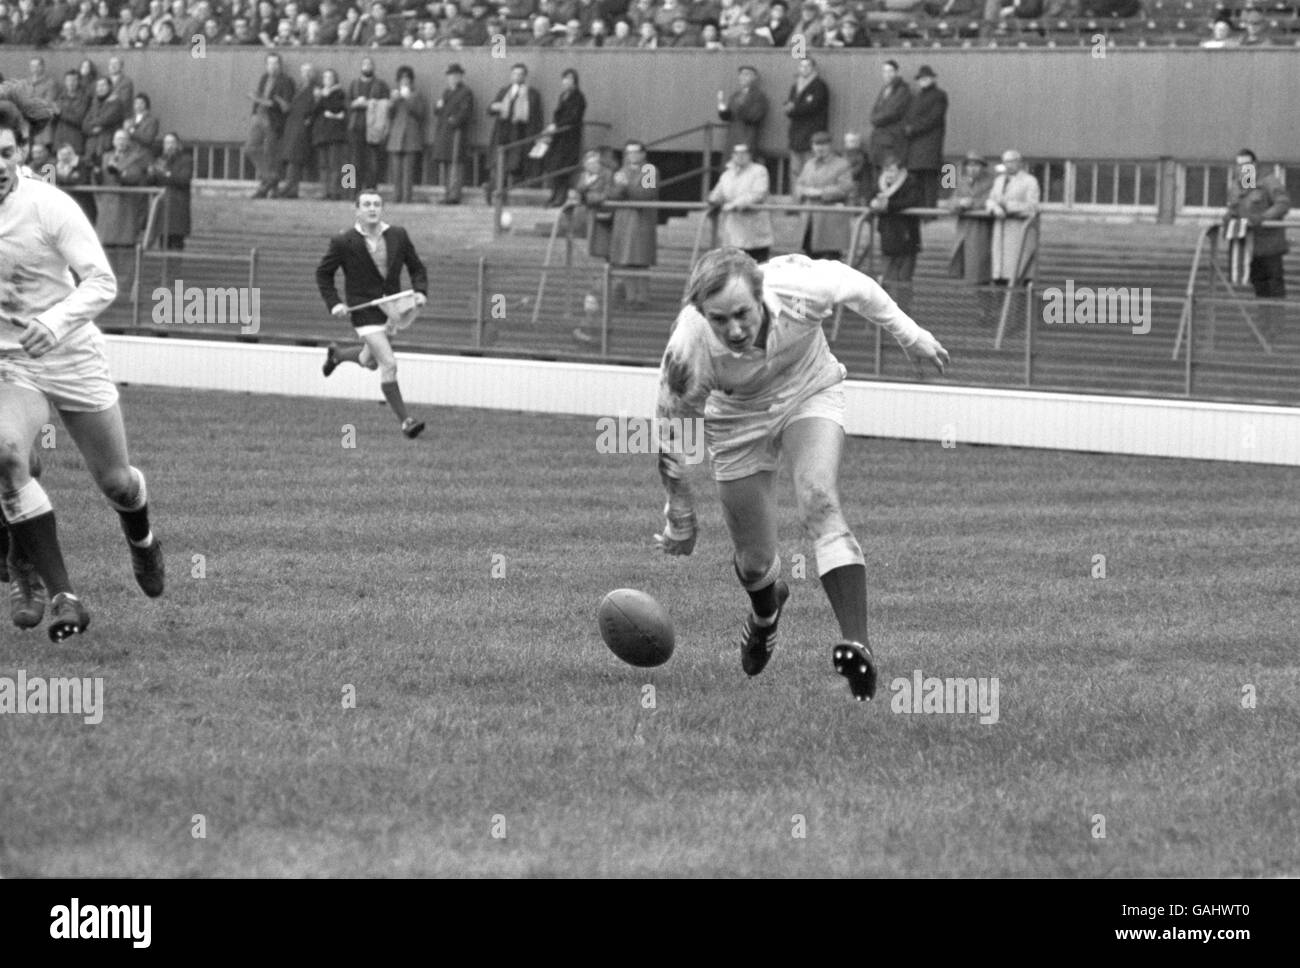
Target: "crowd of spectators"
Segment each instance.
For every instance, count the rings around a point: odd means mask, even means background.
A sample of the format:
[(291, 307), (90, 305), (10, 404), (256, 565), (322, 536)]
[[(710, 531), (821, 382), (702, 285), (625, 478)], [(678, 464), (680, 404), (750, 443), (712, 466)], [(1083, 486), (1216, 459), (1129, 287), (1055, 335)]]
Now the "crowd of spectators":
[[(271, 48), (333, 46), (422, 49), (483, 47), (507, 41), (512, 46), (718, 49), (744, 47), (856, 48), (873, 46), (872, 28), (926, 19), (976, 26), (1030, 21), (1051, 24), (1062, 18), (1142, 18), (1164, 0), (584, 0), (510, 0), (504, 3), (473, 0), (422, 3), (417, 0), (144, 0), (3, 0), (0, 4), (0, 43), (68, 48), (103, 45), (124, 48), (209, 45), (239, 45)], [(1276, 42), (1256, 0), (1244, 0), (1215, 12), (1212, 4), (1199, 12), (1227, 25), (1216, 28), (1210, 46), (1246, 46)]]

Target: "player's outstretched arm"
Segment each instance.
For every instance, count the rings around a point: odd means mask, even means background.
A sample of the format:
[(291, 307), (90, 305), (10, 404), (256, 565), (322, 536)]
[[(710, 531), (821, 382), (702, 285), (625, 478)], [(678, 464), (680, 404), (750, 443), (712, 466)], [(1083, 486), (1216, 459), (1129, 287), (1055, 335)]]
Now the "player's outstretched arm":
[(893, 335), (910, 359), (929, 361), (941, 374), (950, 362), (948, 353), (937, 339), (908, 316), (879, 284), (868, 276), (842, 263), (822, 261), (816, 264), (836, 293), (835, 301), (853, 310)]
[(659, 473), (666, 492), (665, 523), (662, 532), (654, 536), (656, 546), (669, 555), (689, 555), (693, 551), (698, 531), (691, 490), (686, 475), (688, 433), (698, 446), (702, 446), (702, 405), (709, 391), (706, 374), (707, 352), (695, 348), (680, 318), (662, 360), (655, 423)]

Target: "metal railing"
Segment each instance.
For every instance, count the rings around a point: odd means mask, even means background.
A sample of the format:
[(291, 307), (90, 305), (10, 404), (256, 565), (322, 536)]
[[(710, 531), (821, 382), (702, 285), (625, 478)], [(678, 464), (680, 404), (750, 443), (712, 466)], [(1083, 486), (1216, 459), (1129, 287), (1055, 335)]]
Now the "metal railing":
[[(527, 137), (492, 146), (495, 153), (492, 177), (494, 194), (493, 213), (495, 235), (502, 234), (503, 228), (501, 224), (507, 187), (514, 188), (523, 187), (533, 182), (539, 183), (547, 179), (565, 173), (572, 173), (582, 168), (581, 163), (551, 172), (544, 172), (518, 181), (508, 186), (506, 182), (506, 156), (509, 151), (520, 149), (526, 145), (533, 145), (556, 134), (573, 130), (573, 126), (565, 126), (557, 129), (544, 129)], [(597, 121), (583, 121), (582, 128), (595, 127), (607, 130), (613, 126), (609, 123)]]

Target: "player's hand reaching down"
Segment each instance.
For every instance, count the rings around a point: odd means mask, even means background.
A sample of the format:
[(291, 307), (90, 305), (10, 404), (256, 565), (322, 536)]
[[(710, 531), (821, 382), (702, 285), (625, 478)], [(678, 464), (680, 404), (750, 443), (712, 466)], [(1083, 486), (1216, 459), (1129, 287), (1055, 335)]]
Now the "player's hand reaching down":
[(688, 556), (693, 552), (697, 535), (697, 522), (693, 510), (679, 511), (672, 510), (671, 505), (664, 505), (665, 524), (662, 533), (653, 535), (656, 546), (666, 554), (677, 556)]
[(928, 361), (934, 365), (939, 372), (943, 373), (950, 361), (948, 352), (936, 338), (927, 331), (923, 330), (916, 342), (909, 347), (904, 347), (904, 352), (913, 363), (919, 367), (920, 361)]
[(331, 309), (331, 313), (333, 316), (342, 318), (347, 315), (346, 305), (343, 303), (336, 303)]

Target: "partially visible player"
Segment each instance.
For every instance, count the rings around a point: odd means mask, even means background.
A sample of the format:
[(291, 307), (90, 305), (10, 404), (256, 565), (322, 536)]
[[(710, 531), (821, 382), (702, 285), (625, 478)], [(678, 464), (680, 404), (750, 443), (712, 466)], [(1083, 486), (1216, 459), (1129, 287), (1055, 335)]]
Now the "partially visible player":
[[(58, 187), (19, 174), (33, 125), (49, 118), (48, 106), (7, 85), (0, 85), (0, 506), (9, 536), (8, 570), (11, 578), (36, 573), (50, 602), (49, 637), (57, 642), (86, 629), (91, 615), (73, 590), (58, 541), (55, 516), (47, 495), (33, 474), (31, 447), (54, 406), (101, 490), (118, 513), (127, 538), (136, 581), (151, 598), (164, 592), (164, 564), (160, 545), (150, 529), (145, 476), (129, 462), (127, 441), (116, 388), (107, 369), (102, 337), (93, 320), (115, 297), (117, 284), (99, 240), (80, 207)], [(14, 583), (26, 597), (23, 625), (38, 624), (45, 609), (40, 590), (21, 578)]]
[(788, 454), (794, 478), (799, 515), (815, 549), (817, 571), (843, 635), (832, 651), (833, 663), (859, 701), (873, 698), (878, 672), (868, 640), (866, 573), (863, 554), (842, 513), (838, 491), (838, 474), (844, 439), (845, 369), (832, 354), (823, 333), (823, 321), (843, 305), (889, 331), (911, 357), (930, 361), (942, 372), (949, 358), (939, 341), (909, 318), (873, 279), (839, 262), (791, 254), (760, 265), (738, 248), (722, 248), (706, 254), (695, 267), (662, 362), (658, 406), (660, 476), (667, 490), (666, 525), (654, 540), (667, 555), (690, 555), (698, 535), (692, 495), (684, 473), (679, 420), (702, 418), (714, 474), (734, 548), (734, 569), (753, 606), (741, 633), (741, 666), (750, 677), (762, 672), (776, 644), (777, 624), (790, 589), (780, 578), (774, 486), (780, 457)]
[[(383, 202), (378, 191), (361, 191), (355, 203), (356, 222), (352, 228), (334, 236), (316, 271), (317, 286), (331, 314), (340, 318), (347, 315), (347, 305), (360, 305), (402, 291), (401, 272), (406, 267), (417, 308), (427, 300), (427, 273), (405, 229), (382, 222)], [(327, 378), (341, 362), (354, 362), (368, 369), (380, 369), (382, 391), (408, 439), (417, 437), (425, 428), (425, 424), (409, 416), (397, 382), (397, 363), (389, 340), (396, 328), (382, 307), (371, 307), (351, 313), (352, 323), (363, 344), (346, 347), (330, 344), (322, 371)], [(344, 270), (346, 303), (340, 300), (334, 280), (339, 267)]]

